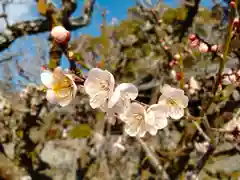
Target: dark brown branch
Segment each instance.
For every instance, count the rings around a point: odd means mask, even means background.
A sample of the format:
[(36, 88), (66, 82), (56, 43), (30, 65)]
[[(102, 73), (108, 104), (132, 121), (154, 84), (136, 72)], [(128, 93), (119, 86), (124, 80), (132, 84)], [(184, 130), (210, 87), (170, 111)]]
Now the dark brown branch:
[(177, 32), (178, 35), (179, 33), (179, 40), (183, 40), (181, 39), (183, 38), (185, 33), (187, 32), (188, 28), (192, 25), (194, 18), (197, 14), (198, 13), (199, 5), (201, 0), (194, 0), (194, 6), (190, 6), (188, 9), (188, 13), (186, 18), (181, 26), (181, 27)]

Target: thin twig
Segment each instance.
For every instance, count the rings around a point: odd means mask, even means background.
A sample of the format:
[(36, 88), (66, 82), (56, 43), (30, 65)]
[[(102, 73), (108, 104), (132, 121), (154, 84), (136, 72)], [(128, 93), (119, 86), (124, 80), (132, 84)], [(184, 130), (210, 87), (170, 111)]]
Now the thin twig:
[(157, 156), (149, 147), (141, 138), (138, 137), (136, 138), (141, 145), (143, 149), (148, 157), (150, 161), (157, 171), (162, 174), (163, 178), (163, 180), (165, 180), (169, 179), (168, 175), (165, 170), (164, 170), (162, 166), (158, 160)]
[(199, 132), (205, 139), (206, 141), (210, 142), (210, 139), (207, 135), (199, 125), (196, 121), (192, 121), (194, 125), (195, 125)]

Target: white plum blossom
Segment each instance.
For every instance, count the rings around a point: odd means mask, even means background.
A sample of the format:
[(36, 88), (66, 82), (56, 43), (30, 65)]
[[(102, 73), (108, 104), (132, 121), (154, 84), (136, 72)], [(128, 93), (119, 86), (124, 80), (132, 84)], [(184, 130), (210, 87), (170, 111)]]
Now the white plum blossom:
[(110, 72), (106, 70), (102, 70), (98, 68), (93, 68), (88, 72), (88, 76), (84, 84), (84, 88), (87, 94), (89, 95), (90, 99), (90, 105), (93, 109), (98, 108), (102, 109), (104, 111), (106, 110), (107, 104), (110, 97), (112, 96), (114, 88), (115, 81), (114, 77)]
[(123, 83), (119, 85), (114, 89), (115, 81), (113, 76), (110, 72), (106, 70), (102, 70), (98, 68), (94, 68), (89, 71), (88, 76), (88, 77), (85, 82), (84, 87), (87, 94), (89, 95), (90, 99), (90, 106), (95, 109), (95, 108), (99, 108), (103, 111), (108, 113), (109, 117), (115, 113), (121, 114), (124, 112), (125, 108), (127, 108), (130, 103), (130, 100), (135, 100), (138, 94), (138, 90), (136, 86), (130, 83)]
[(166, 84), (161, 88), (161, 92), (162, 94), (159, 99), (158, 104), (164, 105), (166, 108), (166, 112), (165, 110), (166, 115), (172, 118), (173, 119), (179, 119), (184, 116), (184, 107), (185, 109), (188, 105), (188, 98), (185, 94), (184, 96), (184, 91), (181, 89), (174, 88)]
[(124, 111), (130, 104), (130, 100), (134, 100), (137, 98), (138, 94), (138, 90), (136, 86), (130, 83), (123, 83), (119, 85), (115, 88), (115, 89), (108, 103), (109, 112), (110, 111), (114, 112), (112, 113), (118, 113), (120, 116)]
[(48, 70), (44, 70), (41, 74), (41, 80), (43, 84), (47, 87), (46, 97), (49, 102), (53, 104), (58, 104), (62, 106), (65, 106), (71, 103), (71, 101), (75, 98), (77, 91), (77, 87), (73, 79), (73, 75), (65, 73), (61, 68), (62, 67), (59, 67), (55, 68), (53, 72), (52, 72)]
[(138, 103), (135, 102), (130, 104), (128, 108), (123, 112), (125, 113), (121, 116), (121, 120), (126, 123), (125, 126), (125, 131), (128, 135), (133, 136), (137, 136), (141, 137), (145, 136), (146, 132), (148, 132), (152, 135), (156, 135), (158, 129), (161, 129), (167, 126), (168, 122), (164, 112), (165, 107), (161, 105), (157, 104), (152, 105), (145, 110), (144, 106)]

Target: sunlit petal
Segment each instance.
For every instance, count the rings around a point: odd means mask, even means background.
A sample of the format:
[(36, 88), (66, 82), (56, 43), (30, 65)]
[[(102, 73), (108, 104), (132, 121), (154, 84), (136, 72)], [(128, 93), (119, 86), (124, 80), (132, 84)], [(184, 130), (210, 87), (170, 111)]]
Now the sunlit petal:
[(53, 73), (49, 71), (44, 71), (44, 72), (40, 74), (42, 75), (40, 75), (42, 83), (48, 88), (52, 88), (55, 81), (54, 76), (53, 78)]
[(47, 89), (46, 95), (46, 99), (52, 104), (57, 104), (58, 102), (55, 92), (53, 90), (49, 89), (48, 91)]
[(125, 117), (133, 117), (135, 113), (136, 114), (140, 114), (144, 115), (145, 114), (145, 110), (143, 106), (141, 104), (137, 103), (131, 103), (127, 109), (126, 110), (124, 114)]

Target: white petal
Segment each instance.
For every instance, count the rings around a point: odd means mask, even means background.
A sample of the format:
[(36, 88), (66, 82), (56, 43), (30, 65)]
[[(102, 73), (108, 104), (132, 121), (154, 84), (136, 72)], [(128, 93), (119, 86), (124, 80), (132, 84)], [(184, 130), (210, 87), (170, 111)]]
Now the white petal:
[(99, 108), (105, 104), (108, 97), (108, 95), (106, 91), (102, 91), (98, 92), (95, 96), (91, 97), (90, 98), (90, 105), (93, 109), (98, 108)]
[(88, 78), (90, 79), (105, 80), (109, 82), (109, 87), (113, 89), (114, 87), (115, 82), (114, 77), (110, 72), (106, 70), (102, 70), (98, 68), (94, 68), (90, 70), (88, 74)]
[(136, 136), (138, 132), (138, 126), (137, 126), (130, 124), (125, 124), (125, 125), (124, 129), (126, 133), (130, 136)]
[(148, 125), (147, 130), (150, 134), (154, 136), (155, 135), (157, 134), (158, 129), (156, 127)]
[(101, 87), (99, 83), (99, 81), (94, 81), (91, 79), (86, 79), (84, 83), (84, 88), (86, 93), (91, 97), (91, 96), (95, 96), (100, 90), (101, 92)]
[(84, 88), (87, 94), (89, 94), (91, 96), (95, 96), (95, 95), (98, 91), (102, 90), (101, 88), (101, 84), (102, 82), (106, 82), (109, 89), (109, 97), (112, 93), (114, 88), (115, 81), (113, 76), (110, 72), (106, 70), (102, 70), (98, 68), (94, 68), (89, 71), (88, 76), (84, 84)]
[(52, 104), (57, 104), (58, 102), (55, 92), (53, 90), (49, 89), (48, 91), (47, 89), (46, 95), (46, 99)]
[(139, 137), (144, 137), (147, 131), (146, 132), (146, 127), (144, 127), (143, 125), (139, 127), (138, 133)]
[(121, 100), (121, 91), (117, 89), (113, 92), (113, 93), (108, 103), (108, 107), (111, 108), (115, 105), (117, 105), (115, 104)]
[(41, 73), (41, 80), (44, 85), (48, 88), (52, 88), (55, 81), (54, 76), (53, 78), (53, 73), (49, 71), (43, 71), (45, 72)]
[(178, 106), (174, 106), (170, 107), (169, 111), (169, 115), (171, 118), (176, 120), (182, 118), (184, 115), (184, 109)]
[(166, 106), (164, 105), (159, 104), (156, 104), (152, 105), (148, 108), (147, 113), (147, 121), (146, 123), (151, 125), (157, 128), (158, 129), (162, 129), (167, 126), (168, 122), (167, 118), (168, 114), (168, 110)]
[(74, 81), (73, 76), (69, 74), (66, 74), (66, 76), (70, 78), (72, 80), (73, 92), (73, 98), (75, 98), (77, 93), (78, 88), (77, 87), (77, 86)]
[(172, 90), (173, 90), (171, 86), (167, 84), (164, 84), (162, 88), (161, 87), (160, 92), (163, 94), (161, 95), (166, 95), (170, 92), (172, 92)]
[(116, 113), (121, 114), (123, 113), (124, 109), (128, 107), (130, 103), (130, 99), (135, 99), (137, 97), (138, 93), (138, 89), (133, 84), (129, 83), (123, 83), (118, 86), (117, 86), (110, 99), (108, 105), (109, 108), (113, 108)]
[(137, 103), (133, 102), (135, 103), (131, 103), (124, 113), (124, 114), (123, 116), (127, 118), (131, 118), (135, 115), (133, 114), (140, 114), (145, 115), (145, 113), (146, 113), (144, 108), (141, 104)]
[(192, 76), (191, 77), (189, 81), (189, 84), (191, 88), (195, 90), (195, 89), (199, 90), (200, 88), (198, 81)]
[(187, 96), (183, 95), (184, 96), (180, 96), (177, 102), (179, 101), (178, 105), (183, 108), (186, 108), (188, 106), (189, 98)]
[(62, 106), (66, 106), (71, 103), (71, 102), (74, 98), (76, 94), (74, 96), (74, 88), (65, 88), (67, 89), (62, 89), (58, 90), (56, 94), (57, 96), (58, 103)]
[(119, 85), (118, 85), (115, 90), (116, 91), (120, 91), (122, 96), (126, 96), (126, 95), (132, 100), (136, 99), (138, 95), (138, 90), (136, 86), (131, 83), (123, 83)]

